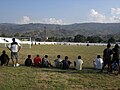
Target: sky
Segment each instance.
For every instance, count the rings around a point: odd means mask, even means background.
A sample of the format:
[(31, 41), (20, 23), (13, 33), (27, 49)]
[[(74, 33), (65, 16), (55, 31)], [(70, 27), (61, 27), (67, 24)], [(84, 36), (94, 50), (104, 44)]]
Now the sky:
[(0, 23), (15, 23), (19, 24), (38, 23), (55, 24), (59, 24), (63, 25), (65, 24), (84, 23), (94, 22), (103, 23), (120, 23), (120, 0), (0, 0)]

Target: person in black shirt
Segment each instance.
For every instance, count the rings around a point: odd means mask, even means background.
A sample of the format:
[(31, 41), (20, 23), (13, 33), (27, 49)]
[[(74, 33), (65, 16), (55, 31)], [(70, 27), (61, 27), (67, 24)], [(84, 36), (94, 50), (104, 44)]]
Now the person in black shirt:
[(8, 65), (9, 61), (9, 56), (7, 55), (5, 50), (3, 50), (2, 55), (0, 57), (1, 64), (2, 66), (7, 65)]
[(108, 48), (104, 49), (103, 54), (103, 66), (100, 72), (102, 72), (106, 65), (108, 65), (108, 73), (111, 69), (110, 70), (111, 64), (111, 56), (113, 53), (111, 49), (110, 48), (111, 46), (109, 42), (107, 45), (107, 47)]
[[(112, 48), (113, 53), (113, 57), (111, 63), (111, 64), (115, 62), (118, 64), (119, 67), (119, 58), (120, 60), (119, 56), (120, 52), (118, 43), (117, 45), (116, 43), (113, 49)], [(120, 67), (119, 70), (120, 72)]]
[(32, 62), (31, 55), (28, 55), (28, 57), (25, 61), (25, 66), (31, 66), (32, 64)]

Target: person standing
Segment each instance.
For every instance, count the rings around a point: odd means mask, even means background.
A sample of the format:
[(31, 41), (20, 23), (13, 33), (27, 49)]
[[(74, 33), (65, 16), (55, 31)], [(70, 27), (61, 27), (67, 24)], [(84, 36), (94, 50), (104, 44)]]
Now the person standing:
[[(20, 51), (21, 47), (21, 45), (15, 41), (15, 38), (12, 38), (12, 43), (7, 46), (9, 47), (7, 47), (11, 52), (11, 57), (13, 64), (14, 67), (16, 67), (20, 65), (18, 62), (18, 52)], [(16, 59), (16, 63), (15, 64), (14, 59)]]
[[(116, 43), (113, 49), (112, 48), (113, 53), (113, 57), (111, 63), (111, 64), (115, 62), (118, 64), (119, 67), (119, 58), (120, 60), (119, 56), (120, 52), (118, 43), (117, 45)], [(119, 70), (120, 72), (120, 67)], [(112, 70), (112, 69), (111, 68), (111, 70)]]
[(102, 72), (106, 65), (108, 65), (108, 72), (110, 72), (111, 68), (110, 70), (111, 64), (111, 56), (113, 53), (111, 49), (110, 50), (111, 44), (109, 43), (108, 42), (107, 47), (108, 48), (104, 49), (103, 54), (103, 66), (100, 72)]

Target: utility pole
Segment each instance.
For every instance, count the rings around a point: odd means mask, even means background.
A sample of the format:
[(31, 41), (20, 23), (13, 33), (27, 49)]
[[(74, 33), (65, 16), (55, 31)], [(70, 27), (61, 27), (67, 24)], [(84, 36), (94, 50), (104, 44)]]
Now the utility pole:
[(47, 37), (46, 25), (45, 27), (44, 25), (44, 38), (45, 40), (43, 41), (46, 41)]
[(57, 37), (60, 42), (60, 33), (61, 35), (60, 31), (61, 29), (59, 25), (58, 27), (55, 28), (58, 30), (58, 37)]

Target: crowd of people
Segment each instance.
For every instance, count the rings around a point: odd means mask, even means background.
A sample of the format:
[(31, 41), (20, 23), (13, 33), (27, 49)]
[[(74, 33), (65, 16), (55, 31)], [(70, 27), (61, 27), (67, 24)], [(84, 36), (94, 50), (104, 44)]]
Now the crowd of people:
[[(53, 66), (48, 58), (48, 55), (45, 55), (42, 59), (39, 55), (35, 55), (37, 56), (33, 59), (33, 64), (32, 62), (31, 55), (28, 55), (28, 57), (25, 61), (25, 66), (30, 66), (41, 67), (50, 68), (48, 67), (53, 67), (61, 69), (69, 69), (70, 66), (72, 62), (68, 59), (68, 56), (64, 56), (66, 57), (62, 60), (60, 55), (57, 55), (57, 57), (54, 61), (54, 66)], [(76, 70), (82, 70), (82, 68), (83, 60), (81, 60), (81, 56), (78, 56), (78, 58), (75, 62), (74, 60), (74, 65)]]
[[(36, 55), (32, 61), (31, 56), (32, 55), (28, 55), (26, 59), (25, 60), (24, 65), (27, 66), (41, 67), (50, 68), (48, 67), (53, 67), (61, 69), (69, 69), (71, 63), (72, 63), (68, 58), (68, 56), (64, 56), (66, 57), (62, 60), (60, 55), (57, 55), (57, 57), (54, 61), (54, 65), (53, 66), (48, 58), (48, 55), (46, 55), (42, 58), (38, 55)], [(2, 66), (8, 66), (9, 62), (10, 59), (8, 55), (7, 55), (5, 50), (4, 49), (0, 57), (1, 65)], [(83, 60), (81, 60), (81, 56), (78, 56), (78, 58), (75, 62), (74, 60), (74, 65), (76, 70), (82, 70), (82, 68)], [(13, 66), (13, 67), (17, 67), (21, 64), (18, 65), (18, 55), (17, 58), (15, 57), (13, 57), (11, 54), (11, 59), (14, 60), (14, 58), (16, 59), (16, 65), (13, 61)]]
[[(36, 55), (36, 56), (32, 61), (31, 56), (32, 55), (28, 55), (27, 59), (25, 61), (24, 65), (27, 66), (43, 67), (47, 67), (46, 68), (50, 67), (54, 67), (62, 69), (69, 69), (71, 63), (72, 63), (68, 58), (68, 56), (64, 56), (66, 57), (62, 60), (60, 55), (57, 55), (57, 57), (54, 61), (55, 65), (52, 65), (49, 59), (48, 60), (48, 55), (46, 55), (42, 58), (38, 55)], [(21, 64), (18, 63), (19, 60), (18, 59), (18, 54), (21, 48), (21, 45), (15, 41), (15, 38), (12, 39), (13, 42), (10, 44), (9, 44), (7, 48), (11, 51), (11, 58), (13, 65), (13, 67), (17, 67)], [(2, 55), (0, 57), (1, 65), (3, 66), (7, 66), (9, 64), (9, 60), (10, 60), (9, 56), (7, 55), (5, 50), (3, 50)], [(74, 63), (75, 69), (80, 70), (82, 70), (82, 66), (83, 62), (81, 59), (81, 56), (78, 56), (78, 58)], [(16, 63), (15, 61), (16, 59)]]
[(119, 73), (120, 71), (120, 56), (119, 58), (120, 52), (119, 45), (117, 44), (116, 43), (113, 49), (111, 49), (111, 45), (109, 42), (107, 45), (107, 48), (104, 49), (103, 54), (103, 60), (100, 55), (97, 55), (97, 59), (96, 57), (95, 61), (93, 61), (93, 64), (95, 69), (99, 69), (101, 73), (102, 73), (106, 65), (107, 65), (107, 72), (112, 72), (113, 69), (112, 69), (115, 63), (116, 64), (119, 66)]
[[(107, 48), (104, 49), (103, 54), (103, 60), (100, 55), (97, 55), (96, 59), (93, 61), (93, 65), (95, 69), (99, 69), (101, 73), (102, 72), (103, 72), (104, 69), (106, 65), (108, 66), (107, 70), (108, 72), (112, 72), (112, 65), (113, 63), (117, 63), (119, 67), (120, 61), (119, 55), (120, 53), (119, 46), (117, 43), (112, 50), (111, 48), (111, 45), (112, 44), (108, 43)], [(28, 55), (27, 59), (25, 61), (24, 65), (27, 66), (43, 67), (47, 67), (45, 68), (51, 67), (55, 67), (61, 69), (69, 69), (70, 66), (72, 62), (69, 60), (68, 56), (64, 56), (66, 57), (63, 59), (61, 59), (61, 55), (57, 55), (57, 57), (54, 61), (54, 65), (53, 66), (48, 58), (48, 55), (46, 55), (42, 58), (41, 59), (40, 55), (36, 55), (32, 61), (31, 56), (32, 55)], [(17, 62), (19, 61), (18, 58), (18, 52), (19, 52), (21, 48), (20, 44), (18, 44), (15, 40), (15, 38), (12, 39), (13, 42), (9, 45), (8, 44), (8, 48), (11, 52), (11, 56), (12, 62), (14, 67), (18, 67), (20, 64)], [(8, 55), (7, 55), (5, 50), (4, 49), (0, 57), (1, 64), (2, 66), (7, 65), (8, 65), (10, 59)], [(83, 63), (83, 59), (82, 61), (81, 56), (78, 56), (77, 60), (75, 60), (73, 64), (74, 64), (74, 68), (77, 70), (82, 70)], [(13, 60), (16, 59), (16, 62)]]
[(45, 55), (42, 59), (39, 55), (35, 55), (37, 56), (33, 59), (33, 63), (32, 64), (32, 59), (29, 57), (32, 55), (28, 55), (28, 57), (25, 61), (25, 66), (29, 66), (42, 67), (49, 68), (50, 67), (54, 67), (64, 69), (68, 69), (71, 63), (68, 59), (68, 56), (65, 56), (65, 58), (63, 61), (60, 57), (60, 55), (57, 55), (57, 57), (54, 61), (55, 65), (53, 66), (48, 58), (48, 55)]
[[(120, 60), (119, 55), (120, 54), (119, 45), (117, 44), (116, 43), (113, 49), (110, 48), (111, 46), (109, 42), (106, 49), (104, 49), (103, 54), (103, 66), (100, 72), (102, 72), (107, 64), (108, 68), (107, 71), (110, 72), (112, 72), (112, 65), (113, 63), (117, 63), (119, 65), (117, 66), (120, 66), (119, 64), (120, 64)], [(119, 72), (120, 71), (120, 67), (119, 68)]]

